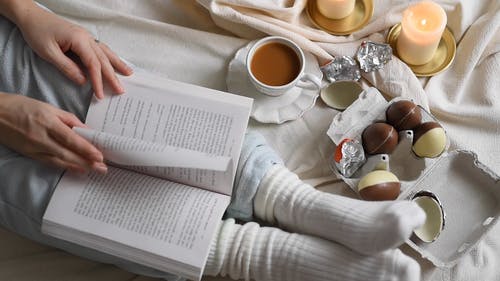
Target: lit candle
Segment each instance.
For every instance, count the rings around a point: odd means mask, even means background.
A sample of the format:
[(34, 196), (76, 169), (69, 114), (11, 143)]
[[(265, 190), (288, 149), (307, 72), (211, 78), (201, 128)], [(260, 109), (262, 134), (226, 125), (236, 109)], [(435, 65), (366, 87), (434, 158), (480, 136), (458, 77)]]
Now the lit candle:
[(328, 18), (333, 19), (338, 19), (345, 18), (353, 12), (355, 5), (356, 0), (317, 0), (317, 5), (319, 12)]
[(399, 57), (407, 63), (414, 65), (420, 65), (428, 63), (432, 58), (438, 46), (447, 22), (447, 17), (445, 11), (437, 4), (431, 1), (423, 1), (409, 7), (403, 14), (403, 19), (401, 23), (401, 31), (397, 40), (397, 50)]

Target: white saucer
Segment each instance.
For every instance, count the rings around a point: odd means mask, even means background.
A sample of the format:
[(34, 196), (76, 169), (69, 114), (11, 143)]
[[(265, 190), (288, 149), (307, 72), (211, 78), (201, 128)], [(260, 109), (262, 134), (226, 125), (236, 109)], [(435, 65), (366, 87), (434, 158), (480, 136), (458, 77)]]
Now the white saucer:
[[(309, 90), (296, 87), (292, 88), (282, 95), (277, 97), (269, 96), (259, 92), (250, 81), (247, 73), (245, 64), (247, 52), (256, 41), (252, 41), (244, 47), (237, 51), (228, 68), (228, 73), (226, 81), (229, 92), (252, 98), (254, 99), (251, 115), (252, 118), (262, 123), (272, 123), (279, 124), (300, 118), (305, 112), (313, 107), (318, 96), (321, 90)], [(323, 75), (316, 59), (311, 53), (305, 52), (305, 72), (316, 76), (321, 79)]]

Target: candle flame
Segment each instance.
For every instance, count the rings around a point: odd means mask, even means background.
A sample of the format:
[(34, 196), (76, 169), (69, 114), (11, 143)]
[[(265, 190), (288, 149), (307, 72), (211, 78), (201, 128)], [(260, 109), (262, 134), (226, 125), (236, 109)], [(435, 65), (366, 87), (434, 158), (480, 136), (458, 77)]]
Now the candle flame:
[(427, 19), (422, 19), (421, 21), (421, 25), (424, 26), (427, 24)]

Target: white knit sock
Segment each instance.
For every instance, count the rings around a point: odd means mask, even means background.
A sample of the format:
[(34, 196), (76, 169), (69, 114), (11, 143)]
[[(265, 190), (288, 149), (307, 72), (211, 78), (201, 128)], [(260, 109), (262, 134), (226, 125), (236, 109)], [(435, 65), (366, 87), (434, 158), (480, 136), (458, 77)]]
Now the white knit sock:
[(393, 201), (377, 202), (357, 200), (348, 198), (319, 191), (301, 181), (296, 175), (281, 165), (274, 165), (266, 174), (261, 181), (254, 199), (254, 212), (257, 217), (272, 222), (276, 221), (281, 225), (294, 232), (309, 234), (341, 243), (361, 253), (368, 254), (380, 252), (400, 245), (409, 238), (413, 230), (423, 224), (425, 220), (425, 213), (415, 203), (407, 201)]
[(401, 253), (398, 249), (390, 250), (371, 256), (365, 256), (343, 246), (332, 242), (311, 236), (288, 233), (276, 228), (262, 227), (253, 222), (242, 225), (235, 224), (232, 218), (221, 223), (218, 234), (212, 243), (204, 274), (214, 276), (218, 275), (227, 276), (236, 280), (240, 279), (262, 281), (324, 281), (328, 280), (375, 281), (413, 281), (420, 280), (420, 268), (417, 262)]

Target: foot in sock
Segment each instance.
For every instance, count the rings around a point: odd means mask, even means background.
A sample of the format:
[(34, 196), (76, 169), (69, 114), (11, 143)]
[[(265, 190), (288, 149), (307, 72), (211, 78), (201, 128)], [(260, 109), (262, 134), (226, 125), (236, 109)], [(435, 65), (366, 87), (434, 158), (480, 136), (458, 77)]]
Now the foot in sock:
[(398, 249), (385, 251), (375, 255), (367, 256), (358, 253), (342, 245), (319, 238), (306, 235), (288, 233), (276, 228), (262, 227), (255, 223), (248, 223), (244, 225), (235, 224), (234, 220), (230, 219), (222, 222), (212, 243), (204, 274), (213, 276), (217, 275), (228, 276), (233, 279), (238, 279), (264, 281), (324, 281), (328, 280), (377, 281), (415, 281), (420, 280), (420, 268), (417, 262), (401, 253)]
[(319, 191), (301, 181), (297, 176), (282, 165), (275, 165), (266, 172), (259, 185), (254, 200), (254, 212), (257, 217), (272, 222), (276, 221), (282, 226), (294, 232), (298, 232), (312, 235), (338, 242), (361, 253), (368, 254), (377, 253), (400, 245), (409, 238), (413, 230), (422, 225), (425, 220), (425, 213), (415, 203), (407, 201), (396, 201), (373, 202), (352, 199)]

